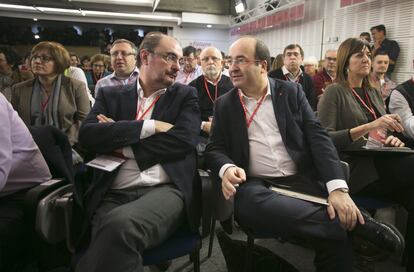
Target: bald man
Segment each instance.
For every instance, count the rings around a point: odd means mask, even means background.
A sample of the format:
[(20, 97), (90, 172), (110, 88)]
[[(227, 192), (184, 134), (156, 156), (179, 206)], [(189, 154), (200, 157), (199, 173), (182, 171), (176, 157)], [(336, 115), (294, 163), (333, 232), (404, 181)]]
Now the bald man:
[(200, 58), (203, 74), (191, 82), (189, 85), (195, 87), (198, 92), (199, 102), (202, 120), (202, 136), (208, 138), (211, 126), (211, 118), (213, 114), (213, 108), (215, 100), (220, 96), (232, 89), (233, 85), (229, 77), (222, 74), (223, 62), (221, 51), (214, 47), (206, 47), (200, 54)]
[[(320, 124), (307, 100), (300, 84), (268, 77), (267, 70), (270, 59), (269, 50), (263, 42), (253, 37), (242, 37), (231, 45), (227, 61), (234, 88), (215, 102), (214, 119), (210, 139), (206, 149), (206, 161), (213, 174), (221, 178), (221, 188), (225, 200), (234, 197), (234, 214), (240, 224), (248, 229), (265, 231), (277, 237), (290, 238), (295, 237), (308, 242), (315, 250), (315, 265), (318, 271), (352, 271), (352, 246), (349, 231), (369, 239), (374, 244), (390, 251), (394, 251), (394, 242), (397, 234), (389, 227), (375, 221), (367, 215), (361, 213), (348, 194), (348, 189), (335, 147), (326, 131)], [(327, 206), (321, 205), (275, 193), (269, 187), (274, 184), (299, 190), (305, 187), (307, 191), (324, 195), (327, 199)]]

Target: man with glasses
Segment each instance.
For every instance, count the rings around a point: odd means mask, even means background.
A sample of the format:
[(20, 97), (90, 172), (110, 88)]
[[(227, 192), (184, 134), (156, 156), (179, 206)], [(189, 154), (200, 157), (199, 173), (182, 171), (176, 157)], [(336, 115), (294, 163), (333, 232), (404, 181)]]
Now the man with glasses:
[(318, 102), (323, 94), (327, 86), (328, 86), (334, 82), (336, 75), (336, 62), (337, 50), (335, 49), (328, 49), (325, 54), (324, 62), (324, 66), (323, 70), (319, 72), (312, 78), (315, 90), (315, 94)]
[(182, 49), (175, 39), (159, 32), (151, 32), (146, 35), (139, 48), (138, 63), (140, 74), (134, 84), (121, 89), (117, 86), (109, 86), (101, 88), (97, 96), (95, 105), (81, 127), (79, 138), (83, 147), (95, 153), (115, 153), (126, 161), (111, 172), (95, 169), (93, 179), (84, 199), (85, 219), (84, 229), (78, 237), (86, 239), (91, 225), (90, 242), (86, 252), (77, 264), (76, 271), (143, 271), (141, 254), (146, 250), (162, 243), (172, 235), (178, 227), (188, 224), (191, 229), (197, 230), (200, 217), (197, 202), (197, 188), (193, 188), (194, 181), (197, 176), (195, 148), (200, 130), (200, 114), (196, 90), (192, 87), (174, 83), (179, 67), (179, 61), (182, 56)]
[(203, 132), (202, 136), (208, 138), (211, 126), (211, 118), (213, 115), (213, 109), (215, 100), (220, 96), (224, 94), (234, 87), (229, 77), (222, 74), (223, 62), (221, 51), (214, 47), (206, 47), (200, 54), (200, 58), (203, 75), (198, 77), (189, 84), (197, 89), (202, 122), (201, 128)]
[(133, 43), (128, 40), (124, 39), (118, 39), (113, 42), (110, 52), (111, 62), (114, 72), (98, 81), (95, 87), (95, 96), (97, 96), (97, 91), (101, 88), (107, 86), (121, 86), (130, 85), (135, 83), (139, 73), (139, 70), (136, 66), (137, 48)]
[[(321, 126), (314, 114), (302, 90), (301, 85), (287, 81), (269, 78), (266, 73), (270, 58), (269, 50), (263, 42), (253, 37), (242, 37), (231, 45), (229, 52), (229, 60), (230, 76), (235, 88), (216, 100), (211, 137), (206, 149), (206, 161), (213, 174), (221, 178), (221, 189), (225, 199), (234, 198), (234, 214), (241, 226), (253, 230), (260, 230), (286, 239), (299, 238), (314, 247), (316, 255), (314, 262), (318, 271), (352, 271), (352, 245), (348, 231), (354, 230), (355, 234), (371, 234), (371, 241), (379, 246), (384, 246), (389, 240), (383, 238), (393, 232), (367, 216), (363, 216), (348, 194), (348, 189), (336, 150), (328, 134)], [(327, 206), (277, 194), (268, 188), (273, 184), (326, 196)]]
[(301, 68), (304, 56), (304, 52), (300, 45), (296, 44), (291, 44), (286, 46), (284, 50), (283, 55), (284, 66), (278, 69), (269, 72), (269, 77), (294, 82), (301, 84), (311, 107), (316, 111), (315, 94), (312, 79), (309, 75), (303, 72)]
[(192, 46), (188, 46), (183, 49), (183, 64), (180, 70), (177, 75), (176, 82), (178, 82), (186, 85), (201, 75), (202, 75), (202, 71), (201, 67), (197, 64), (196, 50), (197, 49)]

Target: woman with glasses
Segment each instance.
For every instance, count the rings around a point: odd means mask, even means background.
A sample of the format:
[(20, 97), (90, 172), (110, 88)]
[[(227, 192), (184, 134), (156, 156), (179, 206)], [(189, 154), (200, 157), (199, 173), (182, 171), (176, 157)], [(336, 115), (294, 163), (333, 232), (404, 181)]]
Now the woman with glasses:
[(407, 271), (414, 271), (414, 250), (413, 246), (414, 222), (414, 172), (412, 168), (414, 164), (414, 156), (407, 153), (403, 155), (394, 153), (384, 153), (378, 152), (362, 151), (364, 146), (376, 146), (380, 144), (400, 148), (405, 145), (398, 138), (393, 136), (391, 132), (402, 132), (401, 118), (395, 114), (386, 114), (384, 104), (380, 93), (370, 86), (368, 79), (371, 67), (371, 53), (369, 45), (365, 42), (356, 38), (349, 38), (342, 43), (337, 51), (336, 82), (328, 86), (318, 104), (318, 115), (322, 124), (328, 131), (342, 159), (350, 164), (351, 175), (349, 181), (350, 193), (382, 199), (394, 200), (401, 204), (407, 209), (408, 213), (406, 240), (406, 251), (408, 262)]
[(69, 67), (70, 59), (68, 51), (60, 44), (55, 42), (44, 41), (39, 43), (32, 48), (30, 59), (30, 65), (35, 78), (20, 83), (13, 86), (12, 91), (12, 97), (11, 101), (14, 108), (19, 114), (27, 126), (35, 126), (50, 125), (59, 128), (68, 136), (71, 146), (74, 146), (77, 142), (79, 128), (82, 121), (90, 111), (90, 106), (85, 84), (83, 82), (64, 76), (65, 69)]
[(94, 98), (95, 96), (95, 86), (98, 81), (99, 80), (104, 77), (110, 74), (111, 73), (106, 70), (107, 66), (107, 56), (103, 54), (95, 54), (91, 59), (91, 64), (92, 70), (85, 72), (86, 77), (88, 84), (89, 90), (91, 90), (91, 94)]

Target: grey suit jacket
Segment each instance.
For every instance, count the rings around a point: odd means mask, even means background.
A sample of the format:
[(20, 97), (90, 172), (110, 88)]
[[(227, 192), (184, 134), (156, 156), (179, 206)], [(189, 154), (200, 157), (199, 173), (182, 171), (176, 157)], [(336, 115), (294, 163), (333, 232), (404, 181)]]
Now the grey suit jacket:
[[(351, 167), (351, 174), (349, 184), (352, 192), (357, 192), (368, 184), (378, 179), (378, 175), (373, 163), (373, 159), (368, 157), (353, 157), (345, 154), (343, 151), (348, 150), (360, 149), (366, 142), (366, 138), (361, 138), (353, 142), (349, 135), (349, 129), (368, 123), (367, 117), (350, 89), (335, 82), (327, 88), (318, 105), (318, 115), (322, 125), (326, 128), (343, 160), (349, 162)], [(379, 92), (372, 88), (367, 91), (373, 105), (381, 115), (386, 115), (384, 103)]]
[[(86, 88), (83, 82), (63, 76), (61, 84), (61, 91), (59, 101), (58, 110), (59, 122), (61, 126), (61, 130), (68, 136), (71, 146), (78, 142), (78, 133), (81, 123), (86, 117), (90, 110), (90, 103), (87, 94)], [(11, 102), (14, 108), (27, 126), (31, 126), (31, 100), (33, 89), (34, 79), (31, 79), (12, 86)]]

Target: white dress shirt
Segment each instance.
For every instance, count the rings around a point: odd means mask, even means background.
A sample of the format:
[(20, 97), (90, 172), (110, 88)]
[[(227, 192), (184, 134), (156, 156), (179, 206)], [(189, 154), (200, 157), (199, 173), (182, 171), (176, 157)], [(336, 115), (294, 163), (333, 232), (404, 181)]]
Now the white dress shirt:
[[(297, 166), (290, 156), (282, 139), (275, 116), (271, 95), (269, 81), (268, 83), (266, 96), (248, 128), (249, 146), (250, 157), (249, 158), (249, 173), (245, 173), (251, 177), (270, 178), (275, 177), (288, 176), (297, 174)], [(246, 96), (239, 90), (247, 109), (247, 117), (249, 119), (259, 101), (254, 98), (250, 98)], [(346, 182), (340, 179), (336, 179), (328, 182), (327, 187), (328, 192), (341, 188), (348, 188)], [(234, 165), (230, 164), (226, 164), (221, 167), (218, 175), (222, 178), (226, 169)]]
[(403, 134), (407, 137), (411, 139), (414, 139), (414, 116), (412, 111), (405, 97), (398, 91), (392, 91), (390, 96), (389, 107), (389, 111), (394, 114), (398, 114), (400, 117), (402, 121), (402, 125), (404, 129)]
[[(153, 186), (170, 182), (168, 175), (160, 164), (155, 165), (143, 171), (140, 170), (135, 159), (132, 148), (129, 146), (123, 148), (122, 153), (127, 159), (120, 167), (119, 171), (112, 185), (112, 189), (120, 189), (135, 186)], [(137, 79), (137, 90), (138, 96), (137, 111), (140, 107), (141, 116), (155, 100), (159, 96), (165, 93), (166, 89), (160, 89), (145, 99), (143, 91), (139, 83), (139, 79)], [(140, 140), (151, 136), (155, 134), (155, 120), (150, 119), (155, 105), (149, 109), (143, 119), (144, 120), (140, 136)]]
[(284, 66), (282, 66), (282, 71), (284, 75), (288, 80), (292, 82), (296, 82), (296, 84), (299, 80), (301, 75), (303, 74), (302, 69), (299, 68), (299, 73), (295, 76)]

